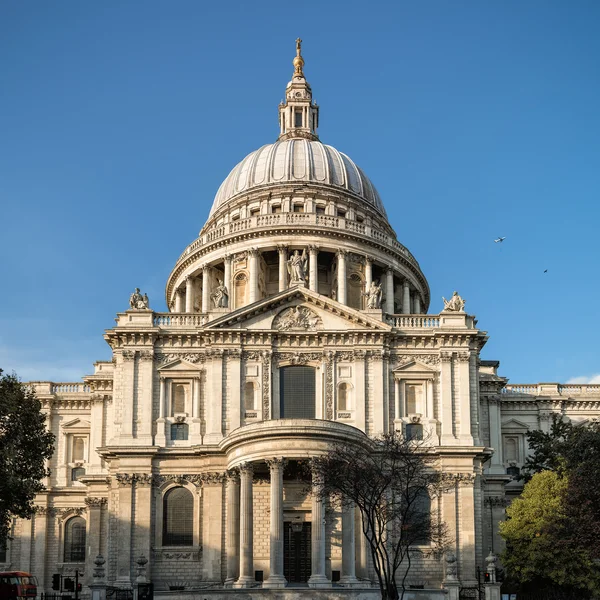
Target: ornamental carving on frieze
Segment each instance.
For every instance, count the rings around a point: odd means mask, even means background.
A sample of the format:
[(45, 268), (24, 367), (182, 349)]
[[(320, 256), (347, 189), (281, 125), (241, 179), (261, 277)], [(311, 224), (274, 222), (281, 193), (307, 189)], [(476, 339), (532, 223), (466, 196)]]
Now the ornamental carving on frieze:
[(107, 504), (107, 498), (105, 497), (86, 497), (84, 500), (85, 504), (89, 507), (96, 508), (101, 508), (102, 506)]
[(271, 369), (272, 353), (269, 351), (261, 351), (260, 356), (262, 363), (262, 380), (263, 402), (263, 420), (268, 420), (270, 413), (270, 381)]
[(139, 353), (140, 360), (145, 361), (152, 361), (154, 360), (154, 356), (153, 352), (146, 350), (144, 350)]
[(320, 361), (322, 358), (322, 353), (318, 352), (278, 352), (273, 354), (273, 360), (277, 363), (288, 362), (294, 365), (305, 365), (312, 361)]
[(122, 357), (124, 361), (129, 362), (134, 360), (135, 358), (135, 352), (131, 350), (123, 350), (122, 353)]
[(415, 361), (419, 362), (426, 365), (432, 366), (436, 366), (440, 363), (440, 359), (439, 355), (435, 354), (395, 354), (390, 356), (391, 363), (395, 366), (401, 366), (408, 363)]
[(325, 378), (326, 412), (326, 420), (333, 420), (333, 414), (334, 378), (334, 369), (335, 353), (332, 351), (328, 351), (324, 353), (325, 367), (325, 372), (326, 376)]
[(177, 360), (185, 360), (185, 361), (193, 364), (200, 363), (204, 363), (206, 359), (205, 353), (158, 353), (154, 355), (154, 361), (160, 364), (173, 362)]
[(302, 306), (295, 306), (284, 310), (277, 315), (273, 321), (273, 328), (282, 331), (316, 331), (323, 328), (322, 319), (308, 307)]

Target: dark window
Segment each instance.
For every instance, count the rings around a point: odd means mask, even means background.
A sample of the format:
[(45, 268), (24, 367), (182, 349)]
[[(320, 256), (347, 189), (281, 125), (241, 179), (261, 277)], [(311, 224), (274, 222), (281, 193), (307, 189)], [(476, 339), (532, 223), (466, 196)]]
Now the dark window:
[(520, 468), (515, 465), (511, 465), (506, 469), (506, 473), (514, 478), (518, 478), (520, 475)]
[(0, 541), (0, 563), (6, 563), (7, 561), (7, 545), (6, 540), (2, 540), (4, 541)]
[(420, 424), (406, 424), (406, 438), (410, 440), (423, 440), (423, 426)]
[(344, 218), (346, 215), (346, 211), (343, 209), (337, 209), (337, 216), (340, 217)]
[(273, 205), (271, 208), (271, 213), (274, 214), (280, 214), (281, 212), (281, 205)]
[(78, 481), (79, 478), (85, 475), (86, 472), (84, 468), (80, 467), (76, 468), (71, 469), (71, 481)]
[(289, 366), (280, 369), (280, 418), (315, 419), (315, 371), (313, 367), (299, 366)]
[(188, 425), (184, 423), (175, 423), (171, 425), (171, 440), (188, 440)]
[(170, 489), (166, 494), (163, 503), (163, 546), (193, 546), (193, 497), (190, 491), (181, 487)]
[(302, 204), (294, 204), (293, 207), (293, 212), (296, 213), (304, 213), (304, 205)]
[(302, 127), (302, 112), (300, 111), (295, 111), (294, 115), (295, 119), (294, 124), (295, 127)]
[(316, 206), (316, 214), (320, 215), (324, 215), (325, 213), (325, 207), (320, 206)]
[(68, 563), (79, 562), (85, 562), (86, 532), (86, 521), (81, 517), (73, 517), (67, 521), (65, 526), (64, 561)]

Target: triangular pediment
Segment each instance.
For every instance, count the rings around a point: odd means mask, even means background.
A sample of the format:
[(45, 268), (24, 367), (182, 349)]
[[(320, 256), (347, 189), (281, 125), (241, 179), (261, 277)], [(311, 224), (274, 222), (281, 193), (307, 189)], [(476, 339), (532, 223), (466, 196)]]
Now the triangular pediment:
[(514, 418), (512, 418), (507, 421), (502, 423), (501, 426), (502, 430), (509, 429), (524, 429), (529, 430), (531, 426), (521, 421)]
[(330, 331), (355, 329), (362, 330), (369, 329), (387, 332), (391, 330), (391, 326), (358, 310), (346, 306), (332, 299), (305, 288), (296, 287), (288, 289), (276, 295), (259, 301), (253, 304), (236, 310), (208, 323), (205, 329), (247, 329), (277, 331), (284, 333), (314, 333), (320, 331)]
[(162, 372), (166, 371), (173, 372), (183, 371), (187, 372), (191, 370), (197, 371), (199, 367), (198, 365), (188, 361), (184, 359), (177, 359), (166, 363), (157, 369)]
[(437, 373), (438, 369), (430, 366), (418, 361), (417, 359), (414, 359), (397, 367), (393, 372), (396, 373), (410, 374), (415, 373)]
[(79, 430), (84, 429), (90, 429), (90, 423), (91, 422), (77, 418), (66, 422), (61, 425), (62, 429), (69, 429), (73, 430), (75, 429)]

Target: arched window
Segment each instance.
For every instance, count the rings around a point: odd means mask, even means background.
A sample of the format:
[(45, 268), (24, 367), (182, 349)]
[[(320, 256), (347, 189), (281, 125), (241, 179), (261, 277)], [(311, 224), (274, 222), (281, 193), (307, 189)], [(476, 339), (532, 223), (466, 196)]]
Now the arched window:
[(72, 461), (84, 461), (84, 454), (85, 442), (83, 437), (73, 437), (73, 444)]
[(360, 276), (356, 273), (352, 273), (350, 276), (347, 288), (347, 298), (348, 306), (360, 310), (363, 308), (363, 282)]
[(245, 306), (246, 304), (247, 276), (243, 273), (239, 273), (241, 274), (236, 275), (234, 282), (235, 308), (239, 308)]
[(346, 383), (341, 383), (338, 387), (338, 411), (346, 411), (351, 410), (351, 388), (350, 384)]
[(418, 423), (410, 423), (406, 425), (406, 439), (411, 440), (423, 440), (423, 426)]
[(190, 491), (182, 487), (177, 487), (170, 490), (165, 494), (163, 502), (163, 538), (162, 542), (163, 546), (193, 546), (193, 496)]
[(186, 408), (187, 385), (183, 384), (174, 384), (172, 387), (173, 398), (172, 403), (172, 410), (173, 414), (180, 413), (184, 413)]
[(413, 492), (408, 492), (412, 501), (406, 512), (406, 520), (411, 527), (406, 531), (410, 538), (411, 543), (418, 544), (427, 544), (431, 539), (431, 500), (429, 495), (425, 489), (421, 489), (416, 492), (416, 496)]
[(280, 368), (280, 418), (315, 419), (315, 372), (314, 368), (305, 366), (289, 366)]
[(252, 382), (246, 382), (244, 388), (244, 407), (246, 411), (251, 410), (255, 410), (255, 384)]
[(86, 521), (81, 517), (77, 516), (71, 518), (66, 522), (64, 532), (64, 563), (85, 562), (86, 534)]
[(189, 429), (187, 423), (173, 423), (171, 426), (171, 440), (188, 440), (188, 435)]

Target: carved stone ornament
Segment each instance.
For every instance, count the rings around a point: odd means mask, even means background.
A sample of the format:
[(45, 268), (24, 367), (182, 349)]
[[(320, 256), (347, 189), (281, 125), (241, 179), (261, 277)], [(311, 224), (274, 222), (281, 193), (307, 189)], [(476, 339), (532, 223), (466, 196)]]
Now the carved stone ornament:
[(205, 484), (220, 484), (224, 482), (226, 477), (226, 472), (207, 472), (209, 473), (193, 474), (175, 474), (155, 475), (151, 478), (155, 487), (159, 487), (167, 483), (174, 483), (180, 485), (184, 485), (189, 482), (197, 487), (200, 487)]
[(268, 421), (270, 413), (270, 390), (271, 368), (272, 354), (268, 351), (263, 351), (260, 353), (262, 362), (262, 379), (263, 401), (263, 419)]
[(444, 308), (442, 312), (464, 312), (465, 300), (460, 297), (455, 290), (452, 297), (448, 300), (442, 297), (444, 304)]
[(448, 551), (445, 555), (446, 569), (445, 567), (446, 581), (456, 581), (458, 572), (457, 561), (456, 555), (452, 551)]
[(425, 355), (421, 354), (395, 354), (390, 357), (392, 365), (396, 366), (400, 366), (411, 362), (416, 361), (426, 365), (433, 366), (439, 365), (440, 359), (440, 355), (429, 354)]
[(273, 322), (273, 328), (282, 331), (316, 331), (323, 326), (321, 318), (306, 306), (296, 306), (284, 310), (277, 315)]
[(153, 479), (153, 475), (146, 473), (135, 473), (131, 474), (123, 473), (117, 473), (116, 477), (118, 484), (122, 486), (133, 485), (133, 483), (140, 485), (152, 485)]
[(469, 487), (475, 484), (476, 478), (476, 473), (442, 473), (442, 481), (447, 483), (459, 485)]
[(123, 350), (122, 353), (122, 357), (125, 362), (129, 362), (134, 360), (135, 358), (135, 352), (131, 350)]
[(177, 415), (175, 418), (175, 422), (178, 423), (184, 423), (186, 420), (186, 416), (184, 415)]
[(285, 362), (289, 362), (294, 365), (304, 365), (312, 361), (319, 361), (322, 357), (322, 353), (318, 352), (278, 352), (273, 355), (274, 361), (278, 363)]
[(158, 353), (154, 355), (155, 361), (160, 364), (174, 362), (178, 360), (184, 360), (193, 364), (200, 363), (205, 363), (206, 357), (204, 353)]
[(84, 500), (85, 504), (89, 507), (94, 508), (101, 508), (102, 506), (107, 504), (107, 498), (103, 497), (86, 497)]
[(86, 512), (86, 507), (64, 507), (62, 508), (56, 508), (56, 514), (58, 517), (59, 521), (63, 521), (72, 516), (80, 516)]
[(142, 295), (139, 288), (135, 288), (135, 291), (131, 295), (129, 300), (130, 308), (134, 310), (149, 310), (149, 300), (147, 294)]
[(154, 357), (153, 352), (146, 350), (140, 351), (140, 360), (145, 361), (153, 361)]
[(326, 420), (333, 420), (333, 408), (334, 386), (334, 369), (335, 353), (331, 351), (324, 353), (325, 367), (325, 389), (326, 411)]

